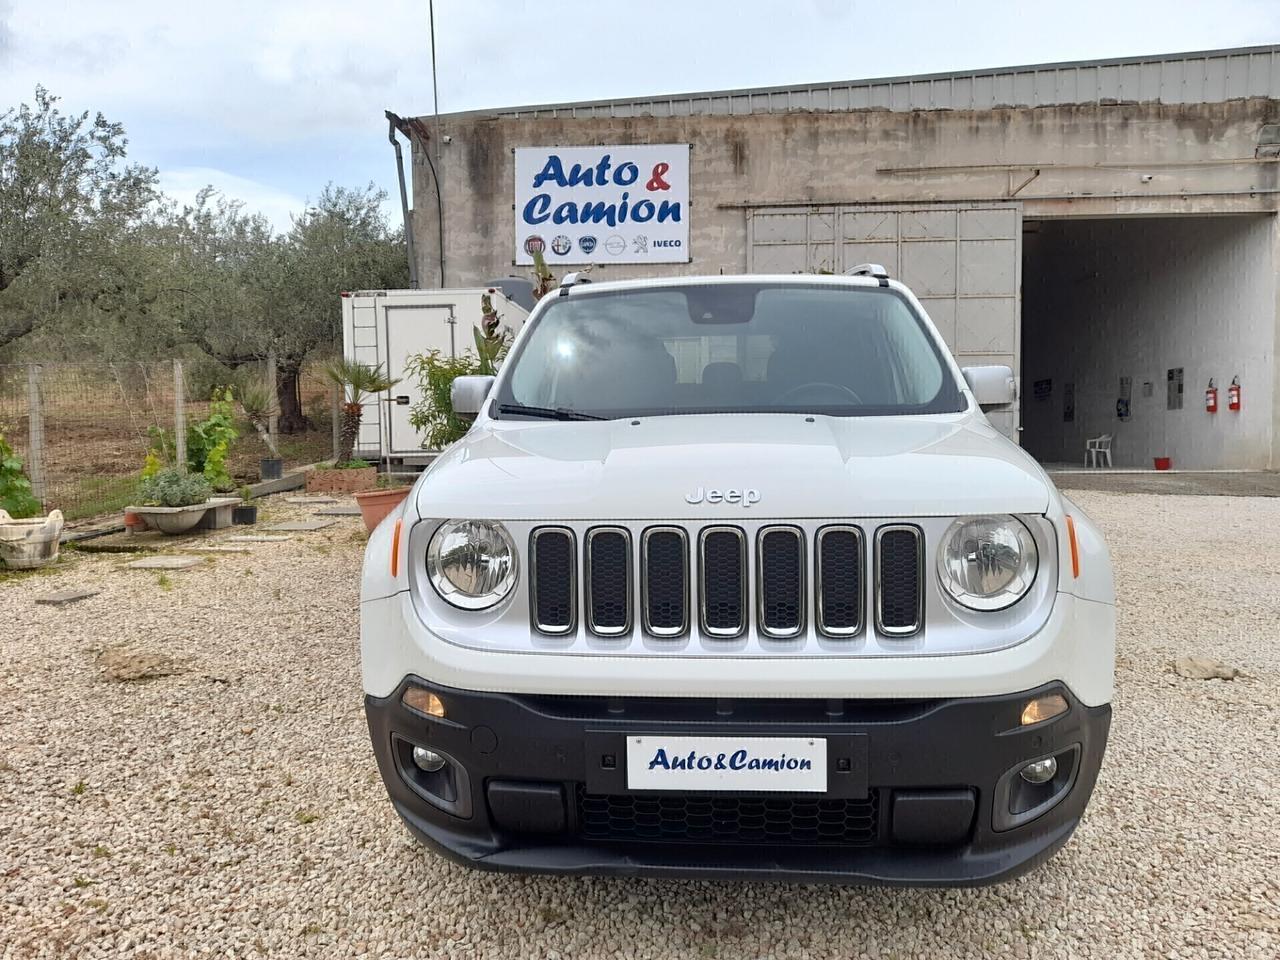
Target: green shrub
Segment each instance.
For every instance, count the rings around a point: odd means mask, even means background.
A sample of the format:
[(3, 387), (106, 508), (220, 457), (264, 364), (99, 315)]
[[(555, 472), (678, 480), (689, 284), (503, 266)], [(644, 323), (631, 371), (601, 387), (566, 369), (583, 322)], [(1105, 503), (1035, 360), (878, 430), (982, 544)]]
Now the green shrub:
[(471, 425), (455, 415), (451, 403), (451, 389), (454, 379), (460, 376), (480, 374), (482, 365), (477, 358), (468, 354), (457, 357), (446, 357), (437, 349), (424, 354), (413, 356), (407, 360), (405, 370), (408, 375), (417, 379), (422, 399), (411, 408), (409, 419), (411, 426), (425, 435), (423, 449), (442, 449), (462, 437)]
[(33, 495), (30, 482), (23, 472), (23, 462), (0, 434), (0, 510), (5, 510), (13, 519), (21, 519), (36, 516), (41, 510), (41, 502)]
[[(203, 475), (213, 488), (220, 491), (229, 491), (235, 489), (235, 483), (226, 466), (226, 458), (231, 445), (239, 435), (235, 422), (232, 388), (214, 393), (208, 417), (188, 427), (186, 449), (187, 467), (191, 473)], [(157, 475), (166, 464), (174, 465), (176, 458), (174, 439), (170, 432), (153, 425), (149, 430), (151, 445), (145, 460), (142, 476), (145, 480)]]
[(213, 492), (212, 486), (203, 475), (195, 473), (183, 473), (175, 468), (161, 471), (142, 481), (139, 487), (139, 496), (145, 505), (176, 507), (199, 504), (210, 498)]

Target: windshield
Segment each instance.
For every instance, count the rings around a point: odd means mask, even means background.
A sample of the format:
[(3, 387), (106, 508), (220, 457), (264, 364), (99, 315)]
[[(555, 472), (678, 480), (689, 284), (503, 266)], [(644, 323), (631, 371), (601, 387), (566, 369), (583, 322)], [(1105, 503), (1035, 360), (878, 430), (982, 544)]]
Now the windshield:
[(737, 283), (692, 285), (557, 297), (543, 312), (509, 361), (495, 409), (499, 417), (549, 415), (611, 418), (662, 414), (799, 412), (851, 416), (957, 412), (964, 409), (960, 393), (924, 322), (903, 297), (889, 289)]

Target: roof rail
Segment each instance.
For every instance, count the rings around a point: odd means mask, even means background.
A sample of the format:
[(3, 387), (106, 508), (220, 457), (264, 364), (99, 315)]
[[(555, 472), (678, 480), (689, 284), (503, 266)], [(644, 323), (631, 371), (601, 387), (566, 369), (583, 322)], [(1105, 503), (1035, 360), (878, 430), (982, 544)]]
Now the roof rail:
[(567, 296), (571, 287), (580, 284), (588, 284), (592, 282), (586, 275), (586, 271), (573, 271), (575, 272), (566, 273), (559, 284), (560, 296)]
[(881, 287), (887, 287), (889, 284), (889, 276), (888, 272), (884, 266), (876, 263), (865, 263), (857, 265), (846, 271), (846, 275), (853, 276), (862, 276), (871, 277), (877, 279)]

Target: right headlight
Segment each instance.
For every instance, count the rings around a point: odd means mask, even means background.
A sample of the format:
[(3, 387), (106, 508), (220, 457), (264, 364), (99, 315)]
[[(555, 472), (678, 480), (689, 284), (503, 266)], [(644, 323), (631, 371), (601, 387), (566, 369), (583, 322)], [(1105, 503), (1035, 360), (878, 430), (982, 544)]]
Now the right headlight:
[(427, 551), (427, 568), (429, 579), (436, 591), (446, 602), (465, 610), (479, 610), (493, 606), (505, 598), (515, 586), (518, 572), (517, 552), (511, 536), (500, 523), (477, 520), (448, 520), (437, 529), (430, 540)]
[(1034, 581), (1038, 566), (1038, 553), (1033, 535), (1021, 522), (1011, 515), (962, 517), (950, 526), (939, 547), (937, 563), (939, 580), (944, 590), (960, 605), (976, 611), (995, 611), (1011, 606), (1025, 595)]

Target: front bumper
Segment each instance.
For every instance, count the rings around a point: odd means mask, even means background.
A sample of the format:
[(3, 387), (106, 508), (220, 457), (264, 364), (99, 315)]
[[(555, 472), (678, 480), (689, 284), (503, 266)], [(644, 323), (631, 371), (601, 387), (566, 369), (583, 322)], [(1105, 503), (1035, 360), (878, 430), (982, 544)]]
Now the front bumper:
[[(455, 861), (476, 867), (527, 872), (771, 879), (935, 886), (975, 885), (1010, 879), (1044, 861), (1066, 842), (1078, 823), (1095, 783), (1108, 734), (1110, 706), (1083, 706), (1062, 683), (1012, 695), (928, 700), (736, 700), (515, 695), (456, 690), (410, 677), (389, 698), (366, 697), (366, 710), (378, 767), (396, 810), (419, 839)], [(625, 737), (644, 733), (691, 736), (818, 736), (828, 739), (830, 779), (827, 794), (662, 794), (629, 792), (625, 782)], [(1060, 772), (1044, 794), (1051, 806), (1028, 801), (1015, 771), (1047, 755), (1059, 758)], [(1035, 726), (1019, 727), (1021, 710), (1030, 697), (1059, 692), (1070, 706), (1066, 713)], [(405, 706), (400, 698), (409, 682), (441, 696), (448, 719), (429, 717)], [(425, 775), (410, 760), (413, 745), (425, 746), (450, 760), (443, 773)]]

